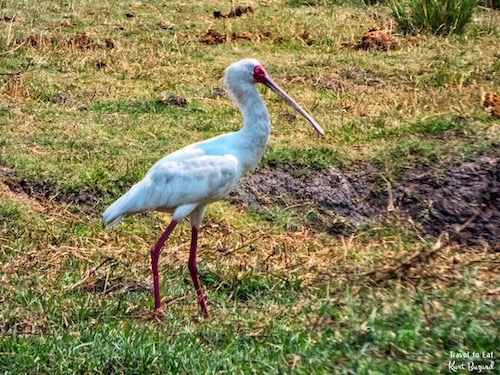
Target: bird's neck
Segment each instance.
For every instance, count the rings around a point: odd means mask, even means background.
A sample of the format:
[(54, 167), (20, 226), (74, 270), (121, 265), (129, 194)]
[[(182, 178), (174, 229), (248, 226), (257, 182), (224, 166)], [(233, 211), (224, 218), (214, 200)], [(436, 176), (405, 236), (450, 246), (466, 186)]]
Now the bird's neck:
[(253, 84), (239, 86), (237, 89), (229, 91), (230, 96), (240, 110), (243, 118), (243, 126), (238, 133), (240, 135), (242, 152), (244, 156), (245, 171), (254, 167), (260, 160), (265, 150), (270, 134), (270, 119), (269, 114), (264, 102), (256, 88)]
[(264, 137), (266, 144), (270, 131), (270, 120), (268, 111), (259, 93), (254, 84), (249, 84), (245, 85), (242, 85), (235, 89), (230, 90), (230, 96), (240, 110), (243, 118), (243, 126), (241, 130), (247, 134), (247, 136), (252, 137), (252, 141), (256, 142), (258, 138)]

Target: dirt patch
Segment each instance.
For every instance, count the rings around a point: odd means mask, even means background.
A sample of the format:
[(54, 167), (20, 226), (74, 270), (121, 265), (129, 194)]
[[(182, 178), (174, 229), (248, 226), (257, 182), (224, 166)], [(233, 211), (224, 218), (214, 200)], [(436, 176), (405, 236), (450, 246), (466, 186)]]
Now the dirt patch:
[(482, 101), (482, 105), (492, 116), (496, 117), (500, 117), (500, 96), (494, 92), (486, 92), (483, 96)]
[[(467, 223), (456, 237), (458, 241), (468, 245), (486, 246), (495, 249), (499, 249), (500, 207), (499, 201), (500, 185), (500, 172), (498, 156), (481, 156), (477, 161), (449, 166), (445, 166), (438, 171), (424, 172), (415, 170), (407, 174), (405, 181), (392, 186), (391, 194), (375, 192), (374, 185), (377, 178), (377, 171), (367, 168), (355, 175), (344, 174), (334, 168), (327, 171), (316, 172), (311, 176), (295, 176), (292, 167), (279, 167), (274, 169), (263, 167), (254, 173), (243, 178), (236, 191), (232, 193), (232, 202), (256, 208), (279, 206), (285, 196), (289, 207), (294, 205), (293, 201), (309, 201), (321, 212), (329, 212), (331, 220), (313, 226), (317, 229), (333, 234), (348, 231), (368, 222), (383, 220), (388, 216), (388, 207), (394, 207), (401, 217), (411, 218), (422, 233), (436, 236), (444, 231), (454, 233)], [(343, 222), (347, 225), (339, 227), (339, 222)]]
[(386, 51), (395, 48), (397, 44), (395, 39), (392, 35), (388, 29), (382, 29), (376, 28), (368, 31), (364, 33), (360, 41), (356, 46), (357, 49)]
[(303, 29), (298, 33), (296, 34), (304, 43), (308, 45), (312, 45), (314, 42), (310, 34), (307, 30)]
[(273, 169), (269, 167), (263, 167), (256, 172), (244, 177), (236, 190), (232, 195), (233, 199), (247, 206), (271, 206), (275, 204), (277, 198), (289, 198), (302, 201), (307, 200), (313, 202), (324, 212), (330, 212), (337, 216), (335, 220), (321, 229), (331, 233), (338, 233), (338, 219), (353, 228), (369, 221), (371, 216), (369, 208), (364, 202), (363, 191), (366, 190), (363, 183), (350, 178), (334, 168), (327, 171), (318, 172), (311, 176), (295, 176), (291, 167), (280, 167)]
[(495, 249), (499, 249), (500, 243), (500, 171), (498, 154), (494, 156), (483, 156), (474, 161), (448, 167), (443, 175), (439, 175), (435, 172), (428, 172), (420, 174), (416, 171), (412, 172), (413, 177), (409, 182), (396, 186), (393, 190), (393, 197), (395, 205), (421, 225), (424, 231), (436, 236), (445, 231), (452, 233), (456, 231), (470, 220), (472, 220), (457, 237), (462, 243), (478, 245), (488, 244)]
[(158, 98), (157, 101), (158, 104), (166, 106), (177, 106), (184, 107), (187, 105), (187, 101), (185, 98), (180, 96), (176, 94), (171, 94), (169, 95), (164, 95)]
[(5, 181), (9, 179), (15, 178), (15, 173), (11, 169), (4, 167), (0, 166), (0, 200), (6, 197), (13, 201), (22, 203), (30, 206), (34, 209), (39, 212), (45, 212), (46, 208), (51, 206), (46, 201), (42, 202), (42, 201), (30, 199), (29, 195), (25, 193), (22, 189), (12, 189)]
[(271, 37), (271, 33), (266, 31), (256, 33), (244, 32), (228, 34), (221, 33), (213, 29), (209, 29), (206, 34), (198, 37), (200, 41), (205, 44), (212, 45), (221, 44), (227, 42), (241, 40), (246, 40), (254, 42), (257, 42), (261, 40), (266, 39)]
[(254, 13), (254, 8), (250, 6), (242, 7), (244, 6), (238, 6), (237, 8), (232, 11), (228, 12), (230, 13), (225, 14), (220, 11), (214, 11), (213, 14), (214, 18), (231, 18), (240, 17), (245, 14), (248, 13)]
[[(34, 35), (30, 35), (26, 40), (26, 44), (31, 47), (43, 48), (44, 47), (50, 46), (57, 43), (57, 40), (54, 38), (50, 38), (40, 34), (36, 34)], [(17, 44), (20, 44), (23, 43), (18, 41)]]
[(92, 212), (94, 208), (98, 205), (101, 199), (99, 195), (92, 191), (90, 187), (84, 186), (78, 192), (70, 191), (62, 192), (54, 181), (49, 180), (35, 183), (31, 182), (19, 177), (15, 171), (7, 167), (0, 166), (0, 183), (2, 183), (13, 193), (33, 200), (42, 205), (46, 205), (50, 202), (61, 203), (69, 203), (79, 205), (81, 210), (85, 212)]
[(62, 43), (66, 48), (74, 50), (80, 50), (82, 51), (95, 49), (100, 47), (92, 38), (87, 35), (88, 34), (82, 33), (84, 34), (78, 34), (73, 37)]
[(225, 43), (227, 40), (227, 35), (219, 32), (213, 29), (209, 29), (206, 34), (199, 37), (200, 41), (205, 44), (212, 45)]
[(397, 40), (392, 34), (390, 29), (383, 27), (377, 27), (379, 28), (374, 28), (367, 31), (362, 35), (361, 40), (357, 43), (352, 42), (346, 43), (342, 43), (342, 47), (347, 48), (367, 50), (371, 50), (386, 51), (397, 48)]

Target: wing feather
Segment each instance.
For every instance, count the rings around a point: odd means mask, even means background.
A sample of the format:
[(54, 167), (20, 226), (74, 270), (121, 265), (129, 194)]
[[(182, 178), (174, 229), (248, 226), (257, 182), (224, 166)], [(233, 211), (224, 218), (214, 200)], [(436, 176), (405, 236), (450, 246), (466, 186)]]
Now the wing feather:
[(243, 168), (239, 162), (234, 149), (233, 134), (228, 134), (185, 147), (166, 156), (153, 165), (144, 178), (116, 201), (103, 213), (104, 222), (113, 225), (117, 223), (125, 216), (148, 210), (172, 211), (177, 207), (184, 205), (199, 204), (206, 204), (224, 198), (234, 189), (243, 172)]
[(231, 154), (221, 155), (208, 155), (201, 153), (197, 150), (186, 150), (183, 158), (178, 155), (172, 154), (162, 159), (153, 166), (142, 180), (136, 184), (105, 211), (103, 215), (105, 222), (113, 225), (120, 221), (123, 217), (147, 210), (153, 210), (170, 211), (179, 206), (200, 203), (209, 203), (225, 197), (233, 190), (242, 173), (237, 158)]
[(237, 158), (232, 155), (228, 154), (226, 155), (206, 155), (186, 160), (170, 161), (166, 161), (155, 168), (148, 174), (145, 179), (149, 179), (149, 192), (151, 198), (155, 197), (157, 199), (152, 199), (157, 207), (173, 208), (180, 205), (198, 202), (208, 202), (220, 199), (226, 196), (234, 187), (239, 179), (238, 172), (239, 171)]

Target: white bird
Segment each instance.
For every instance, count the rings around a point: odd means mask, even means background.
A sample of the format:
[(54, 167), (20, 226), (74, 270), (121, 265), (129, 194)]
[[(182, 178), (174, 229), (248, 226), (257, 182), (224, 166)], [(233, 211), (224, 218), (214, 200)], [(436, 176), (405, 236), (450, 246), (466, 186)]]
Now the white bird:
[(268, 111), (254, 84), (261, 83), (267, 86), (298, 111), (321, 135), (325, 133), (313, 118), (280, 88), (270, 77), (258, 61), (254, 59), (244, 59), (229, 66), (225, 72), (224, 82), (229, 96), (241, 111), (243, 119), (243, 127), (238, 131), (226, 134), (187, 146), (166, 156), (153, 165), (144, 178), (103, 212), (103, 218), (106, 224), (115, 225), (126, 216), (148, 210), (155, 211), (167, 211), (173, 213), (171, 223), (151, 250), (152, 268), (154, 285), (155, 317), (162, 319), (158, 269), (158, 260), (162, 247), (179, 221), (189, 216), (192, 229), (192, 236), (188, 266), (204, 317), (208, 318), (209, 314), (197, 271), (196, 258), (198, 232), (208, 204), (226, 197), (236, 186), (240, 178), (260, 161), (267, 145), (270, 133), (270, 120)]

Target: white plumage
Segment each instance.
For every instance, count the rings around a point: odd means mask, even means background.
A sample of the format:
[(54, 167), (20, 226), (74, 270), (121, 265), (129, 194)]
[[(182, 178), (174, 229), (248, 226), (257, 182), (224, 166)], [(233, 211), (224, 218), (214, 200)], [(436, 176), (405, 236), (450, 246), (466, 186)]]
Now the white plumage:
[(110, 226), (115, 225), (124, 217), (147, 210), (165, 211), (172, 212), (172, 222), (152, 250), (152, 263), (155, 286), (155, 306), (157, 317), (161, 317), (157, 268), (157, 262), (162, 246), (177, 223), (189, 215), (193, 231), (189, 267), (204, 316), (208, 318), (208, 312), (196, 269), (196, 245), (198, 231), (208, 204), (226, 197), (235, 187), (239, 179), (260, 161), (268, 141), (270, 130), (270, 123), (268, 111), (255, 86), (257, 82), (265, 84), (301, 113), (317, 131), (323, 134), (321, 127), (299, 106), (274, 83), (261, 66), (259, 62), (253, 59), (244, 59), (227, 67), (224, 79), (230, 97), (241, 111), (243, 118), (243, 126), (239, 131), (223, 135), (198, 143), (187, 146), (161, 159), (146, 173), (145, 177), (109, 207), (103, 214), (104, 221)]
[(168, 211), (174, 213), (173, 219), (179, 221), (198, 206), (207, 204), (225, 197), (236, 184), (242, 173), (237, 157), (229, 153), (218, 155), (208, 155), (201, 144), (196, 147), (190, 146), (164, 158), (154, 165), (147, 173), (143, 180), (133, 186), (130, 190), (107, 209), (103, 215), (105, 222), (111, 225), (115, 225), (125, 216), (148, 210)]

